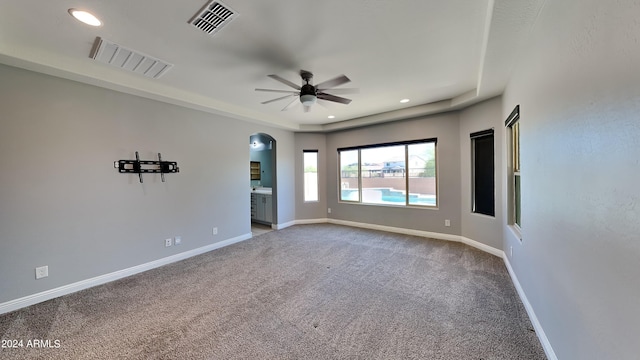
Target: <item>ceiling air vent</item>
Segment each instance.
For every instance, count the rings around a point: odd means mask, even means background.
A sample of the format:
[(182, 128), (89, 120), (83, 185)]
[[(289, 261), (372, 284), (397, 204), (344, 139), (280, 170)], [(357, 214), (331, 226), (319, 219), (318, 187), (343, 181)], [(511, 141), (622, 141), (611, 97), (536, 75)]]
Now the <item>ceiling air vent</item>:
[(197, 13), (194, 16), (189, 22), (189, 23), (208, 34), (213, 35), (219, 31), (223, 27), (233, 20), (238, 14), (220, 1), (214, 0), (208, 3)]
[(104, 63), (148, 77), (157, 79), (169, 70), (173, 65), (161, 60), (124, 47), (107, 40), (98, 37), (91, 57), (100, 62)]

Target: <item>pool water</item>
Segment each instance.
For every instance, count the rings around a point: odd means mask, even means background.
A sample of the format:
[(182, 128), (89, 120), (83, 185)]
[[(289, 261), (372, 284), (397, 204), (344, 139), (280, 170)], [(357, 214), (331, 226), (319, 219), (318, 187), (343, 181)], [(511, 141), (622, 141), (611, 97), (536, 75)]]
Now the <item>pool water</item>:
[[(396, 205), (405, 204), (405, 194), (403, 191), (386, 188), (371, 188), (365, 190), (373, 190), (381, 193), (380, 201), (364, 201), (367, 203), (398, 204)], [(425, 195), (413, 194), (409, 193), (409, 205), (423, 205), (436, 206), (436, 197), (433, 195)], [(341, 192), (341, 200), (356, 201), (358, 200), (358, 189), (343, 189)]]

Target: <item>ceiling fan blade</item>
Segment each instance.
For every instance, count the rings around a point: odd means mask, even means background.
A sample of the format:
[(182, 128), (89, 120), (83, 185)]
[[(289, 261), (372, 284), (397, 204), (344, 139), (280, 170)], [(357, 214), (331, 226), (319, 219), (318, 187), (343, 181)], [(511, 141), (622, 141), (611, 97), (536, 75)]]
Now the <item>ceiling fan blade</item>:
[(316, 89), (321, 89), (325, 90), (328, 89), (347, 83), (351, 81), (349, 78), (344, 75), (341, 75), (337, 77), (323, 82), (316, 85)]
[(353, 100), (345, 98), (329, 94), (323, 93), (321, 93), (317, 95), (318, 100), (319, 99), (326, 100), (340, 103), (344, 104), (348, 104)]
[(295, 98), (280, 111), (285, 111), (287, 110), (295, 104), (296, 104), (299, 99), (300, 98), (294, 97)]
[(298, 85), (275, 74), (268, 75), (268, 77), (269, 77), (280, 82), (289, 86), (297, 90), (300, 90), (301, 88), (302, 87)]
[(359, 93), (359, 89), (357, 88), (338, 88), (334, 89), (317, 89), (317, 93), (320, 94), (325, 92), (323, 91), (327, 91), (333, 94), (354, 94)]
[(297, 91), (283, 90), (268, 89), (256, 88), (255, 91), (271, 92), (286, 93), (296, 94), (298, 93)]
[(263, 102), (260, 103), (262, 104), (266, 104), (277, 101), (289, 98), (293, 96), (294, 95), (287, 95), (282, 97), (281, 97), (270, 100)]

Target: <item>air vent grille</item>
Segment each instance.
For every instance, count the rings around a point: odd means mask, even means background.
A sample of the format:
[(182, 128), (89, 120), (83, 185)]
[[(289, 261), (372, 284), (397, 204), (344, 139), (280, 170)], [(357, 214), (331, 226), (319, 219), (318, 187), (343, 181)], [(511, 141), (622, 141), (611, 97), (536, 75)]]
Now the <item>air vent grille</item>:
[(173, 65), (161, 60), (121, 46), (112, 42), (98, 37), (97, 40), (97, 45), (91, 57), (100, 62), (104, 63), (151, 78), (158, 79), (170, 69)]
[(206, 4), (189, 22), (189, 23), (208, 34), (213, 35), (219, 31), (224, 26), (233, 20), (238, 14), (220, 1), (214, 0)]

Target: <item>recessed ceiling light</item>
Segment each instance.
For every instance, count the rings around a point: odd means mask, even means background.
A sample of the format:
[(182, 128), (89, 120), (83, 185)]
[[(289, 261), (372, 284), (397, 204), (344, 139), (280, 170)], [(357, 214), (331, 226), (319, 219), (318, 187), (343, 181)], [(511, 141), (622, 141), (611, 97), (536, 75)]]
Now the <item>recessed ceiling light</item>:
[(333, 115), (329, 115), (328, 117), (329, 119), (333, 119), (336, 117)]
[(400, 100), (400, 103), (407, 103), (411, 100), (409, 99), (405, 99), (407, 98)]
[(69, 14), (73, 16), (73, 17), (82, 22), (91, 26), (101, 26), (102, 22), (96, 17), (92, 14), (86, 11), (75, 9), (74, 10), (73, 8), (68, 10)]

